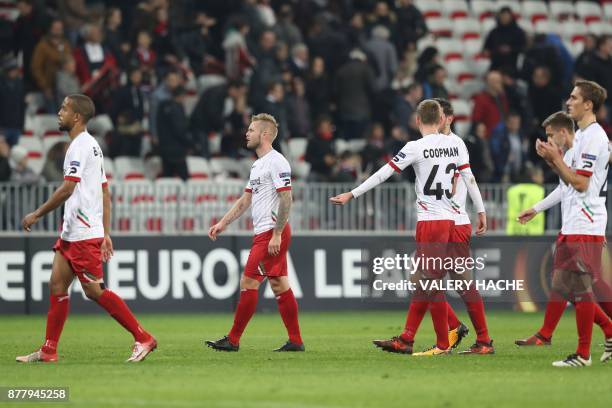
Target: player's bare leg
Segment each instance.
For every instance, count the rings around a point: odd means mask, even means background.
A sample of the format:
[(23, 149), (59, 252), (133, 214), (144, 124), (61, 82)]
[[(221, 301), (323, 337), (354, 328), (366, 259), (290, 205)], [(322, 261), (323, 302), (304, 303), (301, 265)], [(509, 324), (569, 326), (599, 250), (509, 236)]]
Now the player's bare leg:
[(125, 361), (129, 362), (139, 362), (143, 360), (152, 352), (157, 348), (157, 342), (155, 338), (143, 329), (125, 302), (120, 297), (105, 287), (102, 280), (87, 282), (81, 281), (82, 288), (86, 296), (90, 299), (96, 302), (103, 308), (122, 326), (133, 335), (135, 343), (133, 347), (131, 356)]
[(287, 276), (269, 277), (272, 290), (277, 301), (280, 315), (287, 330), (289, 339), (284, 345), (274, 350), (278, 352), (289, 351), (306, 351), (301, 337), (298, 319), (298, 305), (294, 295), (289, 284), (289, 280)]
[(40, 349), (26, 356), (20, 356), (15, 359), (19, 362), (54, 362), (58, 360), (57, 351), (57, 345), (66, 319), (69, 311), (69, 296), (68, 292), (71, 284), (74, 278), (73, 272), (67, 260), (57, 251), (54, 256), (51, 275), (49, 283), (50, 291), (50, 304), (47, 317), (47, 321), (45, 342)]
[(209, 340), (204, 342), (206, 345), (218, 351), (238, 351), (240, 338), (253, 315), (255, 313), (258, 300), (258, 291), (263, 275), (261, 280), (254, 279), (243, 274), (240, 283), (240, 298), (235, 313), (233, 326), (227, 335), (215, 341)]

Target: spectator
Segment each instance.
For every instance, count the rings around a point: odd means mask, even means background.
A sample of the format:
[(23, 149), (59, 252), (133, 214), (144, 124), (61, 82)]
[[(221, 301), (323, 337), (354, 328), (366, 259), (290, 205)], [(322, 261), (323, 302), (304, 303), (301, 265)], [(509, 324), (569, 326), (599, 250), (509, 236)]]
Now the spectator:
[(544, 66), (538, 66), (533, 72), (532, 79), (530, 84), (528, 94), (530, 104), (531, 103), (534, 120), (536, 127), (540, 124), (553, 113), (561, 110), (562, 100), (562, 95), (560, 90), (551, 84), (551, 74), (549, 69)]
[(82, 91), (93, 99), (99, 112), (106, 112), (110, 110), (110, 101), (113, 90), (117, 84), (118, 74), (117, 63), (111, 52), (102, 45), (103, 34), (100, 26), (96, 25), (86, 25), (83, 28), (85, 43), (74, 50), (74, 56), (76, 63), (76, 73), (82, 87)]
[(336, 159), (333, 136), (333, 127), (330, 117), (321, 117), (318, 123), (316, 133), (309, 141), (306, 150), (305, 157), (305, 161), (311, 164), (311, 170), (307, 180), (314, 182), (323, 182), (330, 181), (333, 174), (333, 170), (337, 160)]
[(521, 120), (520, 115), (515, 112), (510, 112), (505, 123), (498, 126), (491, 137), (490, 146), (492, 157), (494, 164), (494, 181), (499, 182), (517, 181), (522, 174), (525, 156), (523, 138), (520, 133), (521, 125)]
[(159, 105), (165, 100), (170, 99), (175, 89), (181, 84), (182, 80), (180, 73), (174, 70), (168, 70), (165, 75), (163, 81), (152, 94), (151, 97), (149, 109), (149, 130), (155, 142), (158, 138), (157, 129), (157, 113)]
[(369, 174), (381, 167), (385, 163), (384, 159), (386, 155), (385, 146), (385, 136), (384, 127), (379, 123), (374, 123), (368, 136), (367, 143), (361, 152), (362, 169)]
[(322, 57), (315, 57), (312, 62), (310, 70), (306, 80), (306, 94), (311, 110), (311, 121), (316, 121), (320, 116), (329, 115), (331, 95), (330, 88), (331, 86), (328, 74), (325, 68), (325, 63)]
[(417, 105), (423, 98), (422, 86), (418, 83), (413, 83), (402, 89), (397, 95), (396, 95), (392, 112), (392, 116), (394, 124), (401, 127), (407, 131), (411, 116), (416, 110)]
[(349, 55), (349, 40), (344, 32), (332, 29), (324, 17), (319, 14), (314, 20), (308, 31), (307, 45), (311, 54), (320, 56), (325, 60), (325, 65), (331, 72), (335, 72), (345, 60), (348, 53)]
[(224, 114), (223, 135), (221, 143), (221, 152), (225, 155), (232, 157), (252, 157), (252, 152), (246, 149), (245, 138), (245, 134), (250, 122), (250, 110), (247, 105), (247, 87), (241, 82), (236, 82), (230, 86), (226, 100), (225, 106), (231, 105), (231, 109)]
[(397, 36), (396, 30), (397, 24), (397, 17), (394, 11), (390, 9), (389, 5), (386, 1), (378, 0), (375, 4), (373, 11), (368, 17), (368, 30), (371, 37), (372, 31), (376, 26), (384, 26), (388, 30), (390, 34), (388, 38), (391, 38), (394, 43)]
[(193, 71), (195, 76), (199, 76), (205, 74), (208, 67), (214, 66), (222, 72), (219, 62), (213, 56), (216, 47), (210, 31), (217, 23), (216, 19), (208, 16), (205, 12), (201, 12), (196, 14), (195, 27), (186, 33), (181, 37), (181, 51), (189, 60), (190, 66)]
[(63, 24), (60, 20), (53, 20), (50, 26), (47, 35), (41, 39), (34, 50), (32, 57), (31, 69), (33, 77), (39, 89), (43, 92), (45, 98), (47, 113), (57, 113), (57, 108), (54, 95), (56, 75), (60, 69), (63, 61), (71, 54), (71, 48), (68, 40), (64, 37)]
[(427, 80), (423, 84), (423, 97), (426, 99), (437, 98), (448, 99), (448, 92), (445, 87), (444, 83), (447, 77), (447, 73), (445, 68), (441, 65), (432, 65), (430, 69)]
[(95, 21), (101, 14), (101, 8), (99, 7), (92, 8), (92, 4), (86, 4), (86, 0), (58, 0), (58, 9), (59, 13), (66, 25), (66, 30), (72, 44), (76, 44), (80, 29), (86, 24)]
[(521, 70), (521, 75), (524, 80), (528, 82), (532, 81), (533, 72), (537, 66), (543, 66), (548, 67), (551, 77), (551, 85), (559, 88), (563, 87), (567, 88), (567, 84), (563, 85), (564, 73), (564, 65), (558, 49), (549, 42), (547, 34), (538, 34), (534, 37), (532, 46), (526, 50)]
[(598, 38), (595, 34), (591, 33), (587, 33), (584, 37), (583, 47), (582, 51), (577, 58), (575, 62), (575, 67), (579, 67), (583, 65), (584, 58), (588, 56), (597, 49), (596, 48)]
[(287, 105), (289, 133), (290, 133), (292, 138), (299, 137), (305, 138), (309, 136), (312, 130), (310, 108), (305, 95), (305, 90), (304, 81), (299, 77), (294, 77), (292, 83), (292, 91), (288, 96)]
[(281, 74), (281, 70), (276, 58), (276, 50), (277, 42), (275, 33), (270, 30), (266, 30), (261, 34), (258, 46), (255, 51), (256, 65), (251, 80), (249, 95), (249, 101), (251, 105), (257, 106), (263, 103), (270, 83), (280, 80)]
[(391, 136), (385, 144), (385, 150), (387, 157), (393, 157), (399, 151), (400, 151), (409, 140), (408, 134), (404, 127), (400, 126), (394, 126), (391, 130)]
[(41, 175), (48, 182), (61, 182), (64, 178), (64, 169), (63, 171), (64, 158), (69, 145), (67, 142), (57, 142), (48, 151)]
[(487, 130), (486, 125), (482, 122), (478, 122), (473, 124), (471, 131), (465, 140), (466, 145), (470, 159), (470, 165), (477, 181), (480, 183), (490, 182), (492, 178), (494, 167), (488, 140), (487, 135)]
[(280, 7), (279, 18), (275, 27), (275, 31), (279, 39), (287, 44), (291, 48), (298, 44), (303, 42), (303, 38), (300, 31), (293, 21), (294, 18), (292, 8), (290, 4), (284, 4)]
[(186, 160), (188, 152), (192, 146), (192, 143), (188, 136), (189, 126), (187, 117), (184, 110), (183, 101), (185, 94), (185, 89), (181, 86), (174, 88), (171, 98), (165, 100), (160, 104), (157, 119), (157, 125), (160, 150), (159, 152), (162, 160), (163, 172), (163, 177), (173, 177), (178, 176), (185, 181), (189, 176)]
[(247, 46), (246, 37), (249, 32), (250, 28), (246, 20), (237, 17), (230, 25), (222, 44), (225, 56), (225, 73), (229, 80), (233, 80), (242, 78), (247, 69), (251, 67), (255, 64), (255, 59), (251, 55)]
[[(596, 117), (597, 121), (602, 127), (608, 136), (608, 137), (612, 142), (612, 124), (609, 118), (608, 108), (604, 103), (597, 112)], [(612, 153), (612, 148), (611, 150), (611, 155)]]
[(483, 122), (487, 129), (487, 139), (491, 136), (493, 130), (499, 123), (504, 121), (508, 111), (508, 103), (505, 95), (501, 73), (495, 70), (491, 70), (486, 74), (485, 81), (485, 90), (474, 96), (474, 103), (472, 115), (473, 122)]
[(10, 180), (11, 176), (10, 155), (10, 149), (11, 149), (4, 136), (0, 134), (0, 182), (6, 182)]
[[(520, 114), (523, 120), (523, 123), (530, 123), (532, 114), (527, 100), (528, 89), (527, 84), (523, 81), (517, 80), (517, 69), (503, 68), (499, 70), (502, 75), (503, 88), (508, 102), (508, 109), (516, 111)], [(538, 128), (540, 128), (538, 123)]]
[(19, 12), (19, 16), (15, 22), (13, 29), (13, 39), (12, 44), (14, 56), (17, 56), (21, 51), (22, 55), (23, 77), (26, 91), (28, 92), (33, 90), (40, 86), (34, 77), (31, 70), (33, 53), (35, 48), (45, 33), (45, 30), (48, 26), (48, 17), (43, 7), (34, 7), (34, 0), (17, 0), (16, 7)]
[(294, 76), (299, 76), (303, 78), (307, 75), (309, 68), (309, 56), (308, 49), (306, 45), (302, 43), (298, 43), (293, 46), (291, 50), (291, 59), (289, 62), (289, 67)]
[(403, 50), (407, 48), (415, 49), (417, 41), (423, 37), (428, 31), (424, 18), (422, 14), (413, 3), (413, 0), (399, 0), (397, 3), (397, 14), (398, 22), (397, 26), (399, 30), (398, 40), (397, 45), (398, 49)]
[(13, 147), (18, 142), (24, 122), (25, 106), (25, 93), (24, 86), (19, 67), (15, 60), (9, 60), (5, 65), (0, 80), (0, 127), (8, 144)]
[(111, 156), (126, 156), (139, 157), (142, 149), (142, 139), (144, 134), (143, 123), (145, 107), (145, 98), (141, 88), (143, 77), (142, 72), (140, 68), (134, 68), (130, 71), (127, 84), (117, 90), (113, 96), (113, 109), (111, 113), (115, 128), (111, 142)]
[(62, 68), (57, 72), (55, 81), (56, 87), (55, 95), (56, 99), (56, 105), (60, 106), (65, 97), (72, 94), (79, 93), (80, 91), (79, 81), (76, 75), (76, 63), (70, 54), (62, 62)]
[(363, 137), (363, 134), (369, 125), (372, 110), (371, 101), (373, 95), (375, 82), (374, 74), (371, 68), (367, 63), (365, 54), (358, 50), (353, 50), (350, 54), (350, 60), (338, 70), (334, 83), (338, 118), (340, 121), (340, 127), (341, 137), (347, 139), (358, 139)]
[(285, 93), (283, 85), (281, 82), (273, 82), (268, 86), (268, 90), (264, 101), (258, 105), (257, 111), (268, 113), (276, 118), (278, 125), (278, 135), (273, 144), (274, 149), (281, 152), (281, 147), (280, 142), (289, 138), (290, 136), (288, 125), (287, 112), (287, 108), (285, 100)]
[[(123, 54), (122, 47), (125, 42), (124, 34), (122, 28), (123, 15), (120, 8), (112, 7), (107, 10), (104, 27), (104, 45), (113, 55), (118, 62), (120, 61)], [(123, 61), (118, 64), (125, 69), (127, 61)]]
[(155, 69), (157, 58), (156, 52), (151, 48), (152, 40), (151, 35), (146, 31), (140, 31), (137, 35), (136, 46), (133, 59), (137, 64), (141, 71), (143, 84), (147, 85), (151, 85), (155, 83)]
[(39, 178), (33, 170), (28, 167), (28, 161), (29, 159), (27, 150), (21, 146), (17, 145), (12, 147), (10, 154), (11, 177), (9, 181), (25, 184), (34, 184), (38, 182)]
[(429, 75), (432, 66), (439, 65), (439, 52), (437, 48), (431, 46), (427, 46), (421, 53), (417, 59), (417, 69), (415, 73), (415, 81), (422, 83), (426, 81)]
[(380, 92), (389, 88), (395, 73), (398, 67), (398, 62), (396, 49), (389, 40), (390, 32), (385, 26), (380, 25), (373, 28), (372, 33), (372, 38), (365, 43), (364, 48), (373, 59), (372, 63), (375, 65), (377, 74), (374, 86), (376, 91)]
[(338, 163), (334, 170), (334, 174), (331, 181), (346, 183), (353, 183), (358, 180), (361, 166), (361, 159), (359, 155), (347, 150), (342, 153), (339, 158)]
[(485, 40), (484, 48), (491, 58), (491, 65), (490, 69), (498, 69), (502, 67), (509, 67), (516, 68), (518, 55), (523, 51), (526, 45), (526, 35), (522, 28), (520, 28), (516, 21), (510, 8), (506, 6), (501, 8), (497, 16), (497, 26), (490, 31)]
[[(607, 91), (608, 95), (612, 95), (612, 36), (604, 35), (597, 39), (595, 50), (589, 54), (585, 55), (580, 64), (576, 66), (576, 74), (582, 78), (594, 81), (601, 85)], [(607, 105), (610, 106), (610, 98), (607, 98)]]

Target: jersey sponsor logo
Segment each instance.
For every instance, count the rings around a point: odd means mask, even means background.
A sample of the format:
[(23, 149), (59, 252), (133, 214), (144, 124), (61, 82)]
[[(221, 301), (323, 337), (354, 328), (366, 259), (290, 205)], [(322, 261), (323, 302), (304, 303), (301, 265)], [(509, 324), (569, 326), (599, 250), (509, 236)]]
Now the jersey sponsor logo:
[(74, 166), (78, 167), (80, 166), (80, 162), (78, 161), (71, 161), (70, 164), (70, 166)]
[(261, 183), (261, 177), (259, 177), (255, 179), (251, 179), (250, 182), (251, 186), (253, 186), (260, 185)]
[(279, 173), (279, 178), (283, 179), (281, 178), (291, 177), (291, 173), (289, 172), (282, 172), (284, 173)]
[(597, 156), (585, 153), (583, 153), (581, 157), (584, 159), (591, 160), (596, 160)]
[(395, 162), (399, 162), (401, 159), (405, 159), (406, 156), (405, 153), (404, 153), (400, 151), (396, 155), (392, 160)]
[(430, 158), (453, 157), (458, 157), (459, 155), (458, 147), (454, 147), (450, 148), (439, 148), (423, 149), (423, 157), (427, 159)]

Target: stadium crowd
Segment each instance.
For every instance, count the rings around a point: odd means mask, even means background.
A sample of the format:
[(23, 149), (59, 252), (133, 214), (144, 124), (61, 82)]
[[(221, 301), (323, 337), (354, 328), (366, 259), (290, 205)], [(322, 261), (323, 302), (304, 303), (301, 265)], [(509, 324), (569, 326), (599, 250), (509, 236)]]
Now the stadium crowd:
[[(278, 119), (280, 130), (275, 148), (282, 149), (290, 139), (307, 138), (303, 159), (310, 164), (309, 181), (357, 181), (385, 162), (408, 141), (420, 137), (415, 122), (414, 109), (421, 99), (434, 97), (459, 99), (447, 85), (449, 59), (434, 45), (417, 45), (449, 34), (428, 28), (427, 19), (412, 0), (151, 0), (132, 2), (116, 0), (22, 0), (1, 2), (3, 7), (16, 10), (14, 18), (3, 17), (0, 21), (2, 75), (0, 79), (0, 181), (61, 180), (65, 141), (48, 149), (41, 177), (27, 166), (28, 151), (19, 144), (27, 112), (55, 114), (65, 95), (83, 92), (94, 99), (98, 113), (110, 116), (113, 130), (100, 136), (107, 156), (162, 157), (163, 175), (187, 178), (187, 155), (236, 157), (253, 157), (245, 148), (244, 135), (251, 113), (268, 112)], [(574, 57), (556, 34), (526, 33), (509, 7), (497, 9), (495, 26), (484, 34), (480, 58), (491, 63), (482, 75), (482, 89), (471, 95), (471, 111), (460, 134), (468, 146), (474, 171), (479, 182), (519, 182), (541, 164), (534, 150), (535, 139), (543, 136), (540, 124), (550, 114), (561, 109), (576, 77), (596, 80), (612, 94), (612, 36), (584, 33), (584, 50)], [(597, 115), (601, 124), (611, 136), (611, 97)], [(338, 140), (363, 140), (363, 148), (338, 151)], [(414, 178), (410, 173), (396, 176), (398, 180)], [(211, 139), (220, 139), (220, 146), (211, 147)]]

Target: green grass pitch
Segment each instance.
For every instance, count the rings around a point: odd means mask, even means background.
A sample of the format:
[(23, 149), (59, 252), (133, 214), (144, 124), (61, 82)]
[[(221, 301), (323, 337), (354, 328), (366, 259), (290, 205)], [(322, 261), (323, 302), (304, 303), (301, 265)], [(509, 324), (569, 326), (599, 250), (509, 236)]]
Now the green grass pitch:
[[(406, 314), (399, 312), (339, 313), (303, 313), (300, 320), (307, 353), (274, 353), (270, 351), (287, 340), (280, 316), (274, 313), (257, 313), (246, 330), (239, 353), (222, 353), (203, 347), (203, 339), (215, 339), (226, 333), (232, 321), (230, 314), (141, 315), (141, 322), (158, 338), (159, 348), (145, 362), (135, 365), (122, 363), (130, 355), (131, 337), (110, 318), (104, 315), (75, 315), (68, 318), (60, 344), (60, 363), (24, 365), (14, 362), (15, 355), (29, 353), (40, 345), (44, 332), (44, 317), (0, 316), (0, 386), (70, 386), (70, 407), (254, 407), (269, 408), (302, 407), (475, 407), (610, 406), (612, 399), (612, 365), (600, 364), (602, 334), (595, 326), (592, 350), (593, 367), (581, 369), (554, 369), (550, 362), (575, 351), (576, 333), (573, 313), (568, 311), (561, 322), (551, 347), (519, 349), (513, 344), (514, 339), (531, 334), (539, 327), (543, 315), (502, 312), (489, 313), (488, 319), (497, 354), (492, 356), (472, 356), (456, 355), (428, 358), (384, 353), (374, 348), (370, 340), (399, 334)], [(431, 320), (427, 315), (417, 338), (416, 349), (422, 349), (433, 343)], [(467, 347), (474, 341), (474, 337), (472, 332), (460, 347)], [(469, 323), (467, 316), (463, 313), (459, 317)], [(0, 402), (0, 408), (12, 405)], [(12, 404), (21, 407), (34, 404)]]

